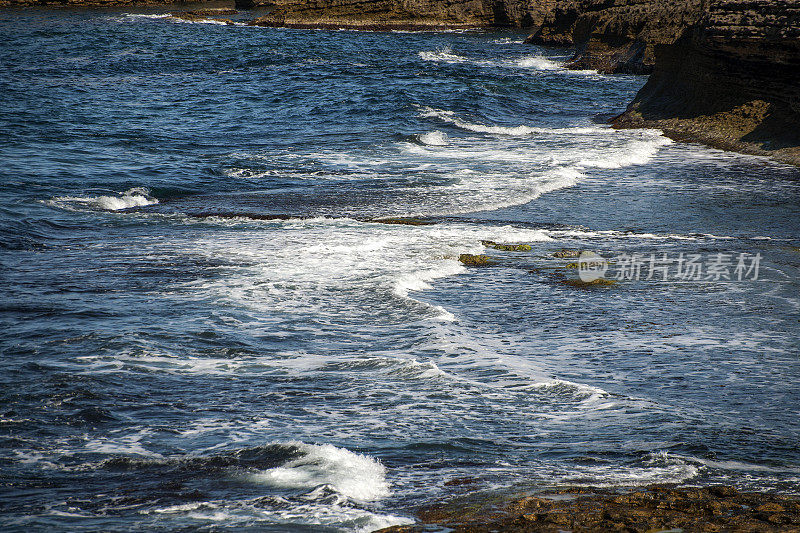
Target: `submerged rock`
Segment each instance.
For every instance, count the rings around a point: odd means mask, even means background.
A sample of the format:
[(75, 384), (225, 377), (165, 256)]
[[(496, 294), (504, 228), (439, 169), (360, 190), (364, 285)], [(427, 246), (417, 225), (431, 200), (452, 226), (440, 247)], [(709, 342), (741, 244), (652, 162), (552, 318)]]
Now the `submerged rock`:
[(495, 262), (488, 255), (459, 254), (459, 261), (464, 264), (468, 266), (489, 266), (495, 264)]
[(560, 258), (577, 258), (581, 255), (581, 250), (563, 249), (553, 253), (551, 257)]
[(503, 251), (529, 251), (533, 248), (527, 244), (506, 244), (498, 243), (493, 241), (485, 240), (481, 240), (482, 245)]

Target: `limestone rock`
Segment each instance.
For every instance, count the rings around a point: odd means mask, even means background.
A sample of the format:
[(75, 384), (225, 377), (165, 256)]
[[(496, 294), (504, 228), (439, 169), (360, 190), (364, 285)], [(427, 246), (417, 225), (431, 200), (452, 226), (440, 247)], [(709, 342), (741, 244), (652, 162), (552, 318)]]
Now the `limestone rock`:
[(656, 64), (654, 72), (626, 111), (614, 120), (615, 127), (655, 127), (678, 140), (698, 141), (721, 148), (759, 155), (767, 155), (786, 162), (800, 165), (800, 0), (709, 0), (709, 5), (702, 18), (696, 25), (687, 28), (673, 45), (656, 47)]

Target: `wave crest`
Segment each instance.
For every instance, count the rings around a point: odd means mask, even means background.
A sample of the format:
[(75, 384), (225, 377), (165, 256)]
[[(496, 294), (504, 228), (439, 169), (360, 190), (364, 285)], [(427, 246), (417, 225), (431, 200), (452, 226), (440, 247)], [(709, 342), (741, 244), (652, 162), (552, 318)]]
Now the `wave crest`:
[(132, 188), (116, 196), (106, 195), (91, 197), (74, 197), (70, 196), (56, 197), (51, 200), (47, 203), (56, 207), (73, 210), (94, 210), (117, 211), (137, 207), (141, 207), (160, 203), (156, 198), (151, 197), (148, 189), (139, 187)]
[(275, 487), (317, 490), (324, 485), (339, 494), (356, 501), (373, 501), (387, 497), (390, 493), (389, 484), (385, 478), (386, 470), (380, 462), (370, 457), (328, 444), (320, 445), (312, 445), (299, 442), (292, 442), (287, 444), (303, 454), (280, 466), (248, 476), (253, 481), (266, 484)]
[(425, 145), (434, 146), (445, 146), (448, 144), (447, 135), (440, 131), (436, 130), (434, 131), (420, 134), (418, 138), (421, 143)]
[(592, 127), (543, 128), (539, 127), (532, 127), (523, 125), (515, 126), (507, 126), (487, 125), (469, 122), (459, 117), (455, 112), (436, 109), (429, 107), (422, 107), (420, 110), (420, 116), (426, 118), (436, 118), (446, 123), (448, 123), (462, 129), (478, 133), (486, 133), (499, 135), (516, 136), (524, 136), (534, 134), (566, 134), (570, 135), (591, 134), (595, 134), (609, 130), (609, 128), (602, 128), (598, 126)]

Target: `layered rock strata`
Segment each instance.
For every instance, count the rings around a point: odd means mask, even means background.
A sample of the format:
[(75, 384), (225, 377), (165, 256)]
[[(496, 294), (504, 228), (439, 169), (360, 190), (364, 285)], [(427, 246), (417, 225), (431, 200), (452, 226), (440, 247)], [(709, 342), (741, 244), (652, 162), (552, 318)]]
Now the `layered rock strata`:
[(613, 121), (614, 126), (624, 128), (654, 127), (679, 140), (699, 141), (719, 148), (772, 157), (800, 166), (800, 0), (711, 0), (699, 23), (687, 28), (674, 44), (655, 46), (655, 70), (625, 112)]

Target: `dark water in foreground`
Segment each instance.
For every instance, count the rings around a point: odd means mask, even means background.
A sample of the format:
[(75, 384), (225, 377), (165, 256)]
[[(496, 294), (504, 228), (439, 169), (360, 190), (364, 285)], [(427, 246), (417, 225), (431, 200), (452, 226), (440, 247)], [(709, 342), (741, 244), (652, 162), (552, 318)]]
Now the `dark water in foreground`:
[[(742, 488), (797, 493), (800, 480), (800, 286), (800, 171), (755, 158), (670, 142), (655, 131), (612, 131), (593, 117), (621, 111), (644, 79), (561, 70), (564, 53), (520, 45), (521, 35), (502, 33), (375, 33), (294, 31), (184, 23), (114, 11), (85, 12), (0, 10), (0, 175), (0, 467), (0, 521), (5, 529), (255, 529), (273, 531), (367, 530), (408, 520), (414, 504), (453, 492), (447, 481), (469, 476), (480, 489), (578, 484), (625, 486), (662, 482), (734, 484)], [(718, 254), (732, 258), (731, 279), (668, 280), (624, 279), (614, 286), (583, 289), (561, 283), (574, 272), (549, 254), (564, 248), (671, 258), (698, 256), (706, 268)], [(438, 223), (425, 226), (383, 225), (368, 218), (420, 214)], [(500, 261), (496, 267), (466, 269), (456, 259), (460, 253), (487, 253)], [(760, 271), (735, 279), (739, 255), (761, 258)], [(530, 253), (486, 249), (480, 240), (532, 244)]]

